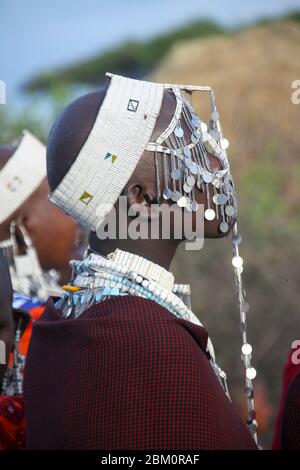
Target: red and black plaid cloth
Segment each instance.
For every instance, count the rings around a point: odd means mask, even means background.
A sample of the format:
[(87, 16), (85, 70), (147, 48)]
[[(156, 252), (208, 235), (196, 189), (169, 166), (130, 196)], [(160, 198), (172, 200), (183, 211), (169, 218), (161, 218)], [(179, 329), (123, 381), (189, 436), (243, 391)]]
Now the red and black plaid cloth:
[(275, 450), (300, 449), (300, 364), (294, 363), (293, 356), (295, 349), (291, 348), (289, 352), (288, 357), (283, 370), (282, 385), (282, 392), (280, 402), (277, 413), (276, 419), (274, 436), (272, 448)]
[(285, 405), (283, 411), (281, 431), (281, 448), (284, 450), (300, 450), (300, 373), (299, 371), (290, 384), (287, 393), (285, 401)]
[(226, 396), (205, 354), (207, 333), (205, 329), (175, 316), (151, 300), (129, 296), (112, 298), (89, 308), (76, 320), (63, 319), (50, 298), (45, 312), (35, 324), (26, 364), (24, 388), (28, 449), (94, 449), (109, 450), (122, 449), (130, 450), (233, 449), (256, 449), (256, 445), (247, 429)]

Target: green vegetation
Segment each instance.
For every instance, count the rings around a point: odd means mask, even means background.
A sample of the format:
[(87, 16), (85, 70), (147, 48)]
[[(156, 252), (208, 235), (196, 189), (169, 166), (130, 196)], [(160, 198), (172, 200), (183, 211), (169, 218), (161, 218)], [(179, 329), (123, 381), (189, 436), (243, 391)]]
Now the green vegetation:
[[(34, 77), (24, 84), (24, 91), (31, 92), (47, 90), (59, 84), (67, 84), (81, 83), (94, 85), (103, 82), (106, 71), (132, 76), (130, 77), (140, 78), (146, 75), (157, 66), (159, 62), (176, 41), (197, 38), (205, 38), (216, 35), (230, 33), (230, 31), (213, 21), (208, 19), (201, 19), (154, 38), (147, 41), (140, 41), (129, 39), (121, 45), (98, 54), (93, 57), (75, 64), (58, 70), (45, 72)], [(284, 20), (300, 22), (300, 11), (295, 11), (279, 18), (264, 18), (258, 21), (257, 24), (269, 24)]]
[(211, 20), (200, 20), (162, 35), (160, 35), (148, 41), (141, 41), (129, 40), (118, 47), (111, 49), (92, 58), (61, 70), (45, 73), (40, 75), (26, 83), (24, 87), (26, 91), (35, 91), (48, 88), (60, 82), (69, 83), (79, 83), (98, 84), (104, 76), (107, 71), (127, 75), (138, 78), (142, 77), (151, 71), (176, 41), (185, 39), (198, 38), (203, 38), (218, 34), (225, 34), (225, 29)]

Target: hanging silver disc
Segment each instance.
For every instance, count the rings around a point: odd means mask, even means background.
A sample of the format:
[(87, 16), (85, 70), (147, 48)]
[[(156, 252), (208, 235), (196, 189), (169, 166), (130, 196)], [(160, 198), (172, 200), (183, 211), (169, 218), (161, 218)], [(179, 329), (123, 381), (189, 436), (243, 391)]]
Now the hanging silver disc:
[(189, 199), (188, 199), (186, 207), (185, 207), (188, 212), (192, 212), (191, 200)]
[(192, 201), (191, 204), (192, 211), (195, 212), (198, 210), (199, 205), (196, 201)]
[(181, 195), (180, 192), (176, 191), (173, 191), (171, 197), (172, 201), (176, 202), (180, 199)]
[(240, 235), (239, 234), (235, 235), (232, 239), (232, 243), (236, 245), (239, 245), (241, 243), (242, 239)]
[(186, 180), (186, 181), (188, 185), (193, 187), (195, 184), (195, 178), (193, 176), (189, 175)]
[(208, 172), (204, 172), (202, 175), (202, 178), (205, 183), (210, 183), (212, 181), (213, 177), (213, 175), (212, 174)]
[(227, 222), (222, 222), (219, 227), (220, 231), (223, 233), (227, 233), (229, 229), (229, 226)]
[(175, 169), (177, 170), (172, 170), (171, 173), (171, 178), (176, 181), (180, 179), (181, 175), (181, 173), (179, 169)]
[(165, 188), (163, 192), (163, 198), (166, 200), (170, 199), (172, 195), (172, 191), (168, 188)]
[(183, 150), (183, 154), (186, 155), (184, 156), (190, 158), (191, 156), (191, 150), (187, 147), (186, 146)]
[(207, 132), (207, 128), (208, 129), (206, 124), (203, 122), (201, 122), (200, 128), (203, 133)]
[(216, 214), (214, 210), (210, 208), (211, 209), (206, 209), (204, 215), (206, 220), (210, 221), (214, 219), (216, 215)]
[(233, 206), (229, 205), (225, 207), (225, 211), (226, 215), (230, 216), (234, 216), (235, 212), (235, 208)]
[(212, 120), (217, 121), (219, 120), (219, 113), (217, 111), (213, 111), (211, 115)]
[(194, 162), (192, 162), (192, 163), (189, 169), (190, 169), (190, 171), (193, 175), (197, 175), (198, 171), (198, 168), (196, 163)]
[(189, 193), (192, 191), (192, 187), (187, 184), (188, 183), (184, 183), (183, 188), (184, 192)]
[(221, 193), (223, 194), (219, 194), (217, 197), (217, 204), (222, 205), (223, 205), (227, 202), (228, 198), (225, 194)]
[(214, 120), (210, 120), (209, 125), (210, 129), (212, 129), (212, 130), (216, 129), (216, 122)]
[(191, 120), (191, 122), (193, 126), (193, 127), (198, 128), (199, 128), (200, 124), (200, 122), (196, 114), (194, 114)]
[(216, 141), (219, 142), (220, 140), (220, 135), (218, 131), (217, 130), (213, 130), (211, 133), (211, 137)]
[(179, 198), (177, 202), (177, 205), (180, 207), (186, 207), (187, 203), (187, 198), (183, 196)]
[(185, 166), (188, 168), (190, 168), (191, 164), (193, 163), (191, 159), (192, 158), (185, 157), (184, 162)]
[(220, 147), (224, 150), (225, 150), (229, 147), (229, 143), (228, 139), (224, 138), (222, 140), (221, 138)]
[(174, 132), (176, 136), (176, 137), (181, 138), (183, 137), (184, 133), (183, 129), (180, 127), (176, 127)]

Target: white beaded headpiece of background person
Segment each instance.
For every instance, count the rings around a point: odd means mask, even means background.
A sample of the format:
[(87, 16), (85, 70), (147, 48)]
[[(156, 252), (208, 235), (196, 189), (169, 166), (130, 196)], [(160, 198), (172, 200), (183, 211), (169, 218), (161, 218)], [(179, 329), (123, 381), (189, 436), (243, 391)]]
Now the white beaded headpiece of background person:
[(27, 130), (24, 130), (20, 143), (11, 157), (0, 172), (0, 224), (9, 218), (30, 196), (38, 187), (46, 176), (46, 148), (40, 141)]

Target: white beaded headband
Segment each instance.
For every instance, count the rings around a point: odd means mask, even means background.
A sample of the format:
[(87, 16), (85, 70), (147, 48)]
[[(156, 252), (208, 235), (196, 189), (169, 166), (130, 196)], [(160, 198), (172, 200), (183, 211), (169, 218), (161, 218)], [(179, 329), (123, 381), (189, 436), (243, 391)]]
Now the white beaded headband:
[(104, 213), (104, 205), (114, 204), (134, 171), (152, 135), (161, 107), (163, 95), (163, 85), (126, 78), (112, 74), (107, 92), (92, 129), (74, 163), (55, 191), (49, 196), (49, 200), (57, 205), (78, 220), (89, 229), (95, 230)]
[(14, 153), (0, 172), (0, 223), (2, 223), (10, 217), (30, 196), (38, 187), (46, 176), (46, 148), (41, 142), (28, 131), (24, 129), (22, 139)]

